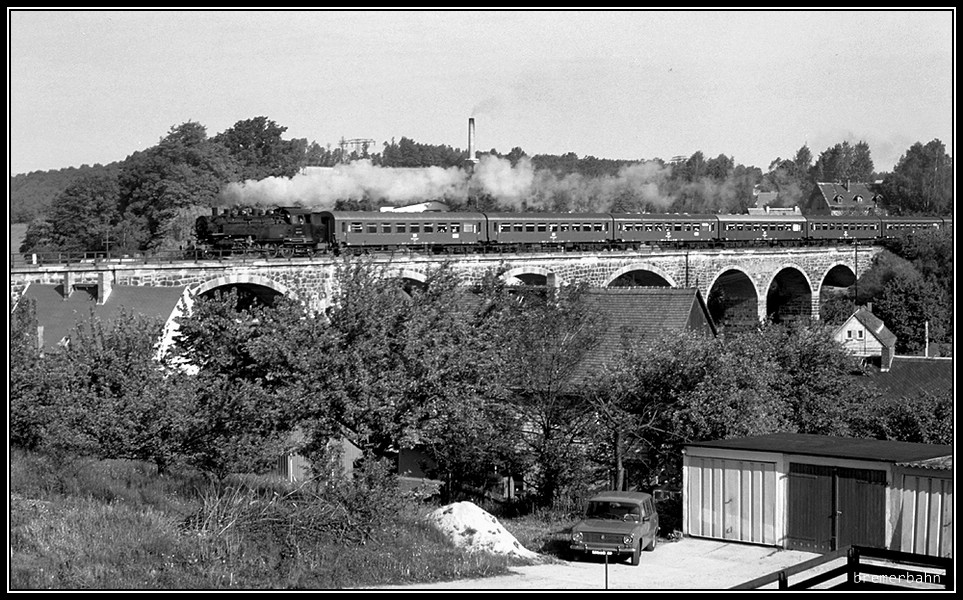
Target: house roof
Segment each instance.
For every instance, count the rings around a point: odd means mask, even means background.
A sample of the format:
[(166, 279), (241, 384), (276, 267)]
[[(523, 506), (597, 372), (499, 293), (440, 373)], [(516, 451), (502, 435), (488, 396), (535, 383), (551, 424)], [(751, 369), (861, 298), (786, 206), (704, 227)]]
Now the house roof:
[(925, 444), (885, 440), (849, 438), (797, 433), (776, 433), (765, 435), (712, 441), (690, 442), (687, 446), (718, 448), (853, 459), (897, 463), (905, 463), (945, 456), (952, 454), (952, 445)]
[(840, 327), (835, 331), (837, 333), (845, 329), (848, 324), (850, 319), (855, 319), (861, 323), (871, 334), (885, 346), (891, 348), (895, 347), (897, 339), (895, 335), (886, 327), (882, 320), (875, 316), (870, 310), (865, 307), (861, 307)]
[(92, 313), (102, 321), (108, 322), (120, 315), (125, 309), (129, 312), (167, 322), (183, 295), (186, 286), (175, 286), (159, 287), (114, 285), (104, 304), (97, 305), (97, 286), (77, 286), (65, 300), (62, 285), (32, 283), (26, 288), (20, 301), (29, 299), (35, 301), (37, 324), (43, 327), (43, 342), (45, 347), (53, 347), (70, 334), (77, 324), (89, 318)]
[(953, 392), (954, 375), (953, 360), (948, 358), (933, 358), (909, 356), (895, 356), (888, 371), (872, 369), (865, 375), (860, 376), (888, 398), (913, 398), (925, 393), (936, 395)]
[(817, 186), (825, 202), (832, 209), (873, 208), (875, 200), (879, 198), (878, 193), (874, 191), (870, 183), (859, 182), (837, 183), (817, 182)]
[(912, 467), (937, 470), (952, 470), (953, 466), (953, 458), (951, 455), (947, 455), (923, 460), (911, 461), (896, 463), (900, 466)]
[(715, 336), (716, 330), (698, 288), (640, 287), (592, 289), (586, 292), (586, 300), (605, 316), (606, 328), (598, 344), (583, 360), (578, 369), (586, 374), (604, 365), (611, 363), (623, 348), (623, 338), (637, 340), (656, 337), (666, 331), (680, 331), (701, 326)]

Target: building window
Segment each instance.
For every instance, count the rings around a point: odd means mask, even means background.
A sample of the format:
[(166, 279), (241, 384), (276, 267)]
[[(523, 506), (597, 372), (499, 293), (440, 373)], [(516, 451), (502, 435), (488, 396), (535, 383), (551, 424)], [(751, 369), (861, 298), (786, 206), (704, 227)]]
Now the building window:
[(865, 333), (861, 330), (858, 330), (857, 333), (857, 338), (859, 339), (863, 339), (863, 333)]
[(847, 339), (851, 339), (853, 338), (853, 334), (852, 330), (847, 330)]

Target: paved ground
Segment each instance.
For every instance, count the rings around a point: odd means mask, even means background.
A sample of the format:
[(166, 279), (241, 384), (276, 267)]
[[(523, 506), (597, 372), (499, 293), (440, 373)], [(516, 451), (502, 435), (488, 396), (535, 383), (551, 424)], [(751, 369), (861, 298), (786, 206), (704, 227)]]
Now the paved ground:
[(643, 552), (640, 566), (633, 566), (619, 562), (606, 565), (602, 557), (595, 557), (583, 562), (566, 562), (513, 568), (513, 575), (484, 579), (477, 579), (413, 586), (393, 586), (378, 589), (415, 590), (439, 590), (464, 589), (491, 590), (495, 589), (528, 590), (597, 589), (725, 589), (819, 556), (808, 552), (781, 550), (776, 548), (689, 538), (675, 542), (661, 542), (654, 552)]

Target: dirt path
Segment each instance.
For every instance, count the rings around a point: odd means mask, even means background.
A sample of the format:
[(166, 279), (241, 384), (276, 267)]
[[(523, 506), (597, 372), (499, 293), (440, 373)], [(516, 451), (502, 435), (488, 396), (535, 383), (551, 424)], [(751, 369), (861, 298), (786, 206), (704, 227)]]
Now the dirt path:
[(464, 589), (490, 590), (495, 589), (530, 590), (581, 589), (725, 589), (818, 556), (811, 553), (748, 545), (690, 538), (686, 538), (676, 542), (660, 544), (654, 552), (643, 553), (641, 564), (637, 568), (624, 563), (609, 563), (606, 575), (606, 566), (602, 557), (595, 557), (583, 562), (569, 562), (513, 568), (514, 575), (410, 586), (392, 586), (377, 589), (419, 590)]

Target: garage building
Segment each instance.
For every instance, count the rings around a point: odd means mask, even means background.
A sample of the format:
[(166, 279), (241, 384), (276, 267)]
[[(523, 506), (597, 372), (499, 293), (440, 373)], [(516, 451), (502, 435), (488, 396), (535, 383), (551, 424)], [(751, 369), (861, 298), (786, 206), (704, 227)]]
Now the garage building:
[(952, 556), (953, 518), (952, 446), (788, 433), (780, 433), (760, 436), (691, 443), (684, 448), (684, 475), (683, 533), (692, 536), (760, 544), (813, 552), (828, 552), (854, 544), (947, 557)]

